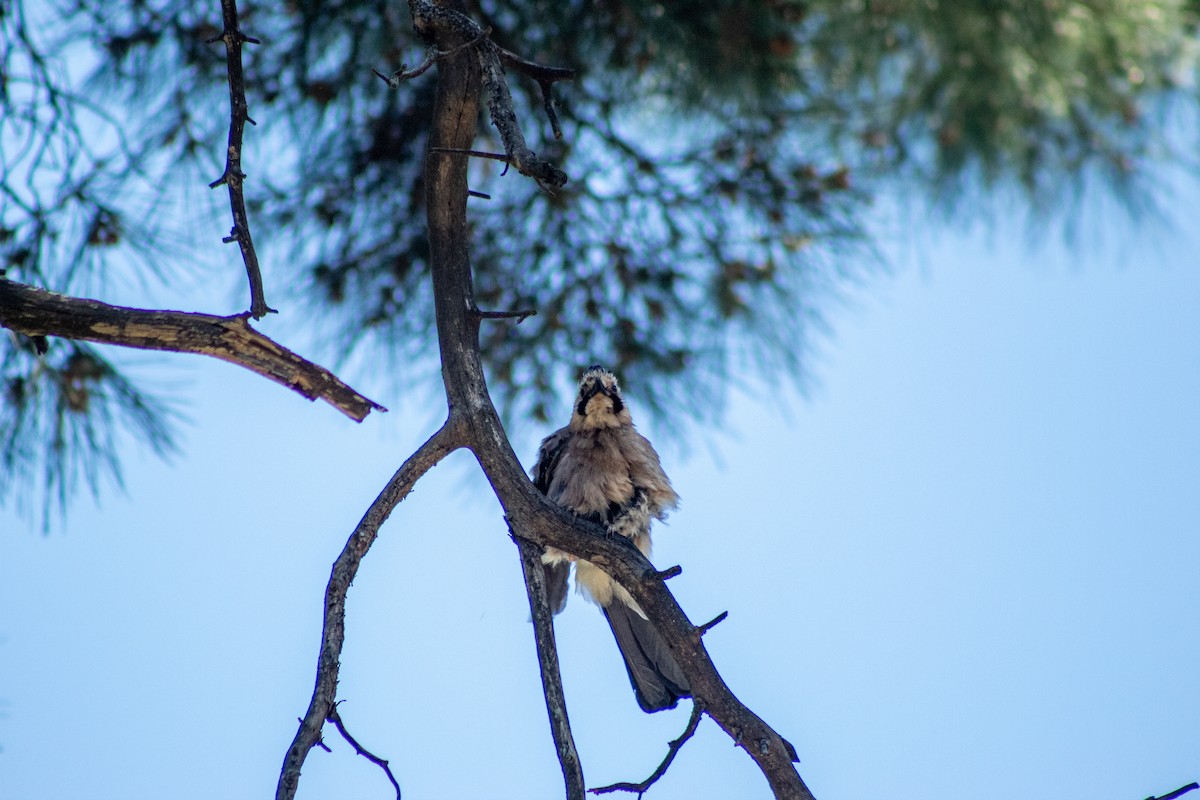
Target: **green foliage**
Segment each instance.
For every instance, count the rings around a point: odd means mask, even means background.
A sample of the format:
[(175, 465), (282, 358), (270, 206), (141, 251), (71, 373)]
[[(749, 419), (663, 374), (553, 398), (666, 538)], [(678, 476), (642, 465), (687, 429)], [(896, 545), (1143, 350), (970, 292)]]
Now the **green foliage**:
[[(571, 181), (553, 195), (484, 161), (472, 168), (473, 187), (494, 197), (471, 205), (478, 303), (489, 310), (535, 308), (539, 313), (521, 324), (486, 322), (481, 338), (492, 389), (511, 423), (562, 417), (564, 388), (587, 363), (614, 367), (637, 400), (679, 428), (690, 418), (717, 418), (732, 374), (803, 380), (806, 343), (824, 305), (866, 262), (863, 223), (873, 197), (884, 191), (970, 215), (970, 202), (997, 188), (1018, 188), (1036, 209), (1062, 210), (1083, 181), (1102, 176), (1117, 196), (1130, 197), (1146, 167), (1173, 157), (1157, 119), (1167, 102), (1193, 103), (1197, 3), (1138, 0), (858, 0), (847, 2), (780, 0), (554, 0), (476, 0), (467, 9), (500, 44), (534, 61), (579, 69), (577, 81), (555, 85), (564, 138), (551, 137), (537, 84), (510, 73), (520, 118), (533, 148), (566, 168)], [(247, 133), (247, 199), (272, 290), (288, 285), (313, 317), (328, 321), (335, 354), (396, 365), (397, 386), (435, 366), (421, 171), (435, 78), (432, 73), (392, 91), (371, 75), (422, 57), (406, 8), (390, 0), (295, 0), (241, 7), (243, 29), (264, 43), (246, 50), (249, 112), (260, 124)], [(145, 212), (145, 199), (204, 169), (219, 175), (228, 120), (223, 47), (203, 43), (220, 32), (217, 2), (65, 0), (34, 27), (20, 1), (0, 21), (5, 205), (0, 213), (0, 242), (11, 276), (68, 291), (84, 271), (116, 265), (172, 222)], [(54, 52), (95, 63), (83, 90), (47, 54)], [(15, 347), (5, 357), (32, 375), (32, 354)], [(485, 119), (480, 147), (499, 148)], [(109, 131), (102, 146), (88, 137), (97, 125)], [(71, 158), (36, 157), (41, 145)]]
[(30, 354), (38, 346), (26, 338), (8, 335), (10, 347), (0, 349), (0, 502), (14, 501), (24, 507), (35, 492), (22, 492), (26, 487), (39, 489), (42, 501), (41, 517), (47, 526), (54, 508), (62, 511), (81, 483), (98, 496), (104, 475), (120, 483), (118, 455), (119, 431), (126, 430), (164, 457), (175, 449), (168, 423), (173, 415), (168, 407), (139, 390), (93, 348), (84, 344), (55, 341), (43, 355)]

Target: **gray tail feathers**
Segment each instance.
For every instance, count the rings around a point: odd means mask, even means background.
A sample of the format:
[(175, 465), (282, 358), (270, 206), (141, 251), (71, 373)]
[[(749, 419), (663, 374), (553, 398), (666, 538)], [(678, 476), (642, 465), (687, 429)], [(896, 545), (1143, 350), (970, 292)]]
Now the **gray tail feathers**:
[(567, 599), (568, 580), (571, 566), (569, 561), (564, 560), (551, 563), (543, 563), (548, 603), (552, 614), (557, 614), (564, 610)]
[(691, 697), (690, 686), (666, 643), (650, 623), (632, 609), (619, 601), (615, 601), (603, 609), (622, 655), (638, 703), (645, 712), (650, 713), (675, 707), (679, 698)]

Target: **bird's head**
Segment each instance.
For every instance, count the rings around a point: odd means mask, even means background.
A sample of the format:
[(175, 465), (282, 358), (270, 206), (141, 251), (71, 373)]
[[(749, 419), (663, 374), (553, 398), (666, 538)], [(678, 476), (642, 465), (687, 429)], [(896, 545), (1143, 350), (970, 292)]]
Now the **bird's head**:
[(615, 375), (601, 366), (592, 366), (585, 371), (580, 379), (579, 388), (571, 423), (572, 429), (581, 430), (618, 427), (632, 424), (630, 413), (621, 396), (619, 385)]

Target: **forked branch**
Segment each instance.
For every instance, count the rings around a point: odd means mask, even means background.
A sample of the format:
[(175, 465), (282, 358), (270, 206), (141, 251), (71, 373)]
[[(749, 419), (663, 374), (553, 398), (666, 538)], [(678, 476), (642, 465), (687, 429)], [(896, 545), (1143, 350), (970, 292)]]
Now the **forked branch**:
[(323, 629), (315, 685), (308, 709), (286, 754), (277, 787), (276, 800), (290, 800), (295, 797), (301, 769), (309, 751), (321, 742), (321, 731), (325, 721), (336, 715), (336, 694), (341, 655), (345, 634), (345, 608), (347, 592), (366, 553), (377, 537), (379, 528), (395, 508), (411, 491), (418, 479), (450, 453), (462, 445), (461, 427), (451, 419), (404, 462), (365, 513), (334, 563), (325, 594)]
[[(449, 407), (463, 413), (465, 445), (472, 450), (493, 487), (515, 534), (542, 547), (551, 546), (592, 562), (613, 576), (631, 594), (671, 648), (687, 678), (697, 702), (759, 766), (777, 798), (784, 800), (812, 800), (812, 795), (795, 769), (796, 753), (789, 743), (735, 697), (712, 663), (698, 628), (689, 621), (651, 563), (634, 548), (624, 546), (603, 535), (601, 527), (583, 522), (547, 500), (529, 481), (507, 438), (486, 387), (478, 340), (480, 318), (471, 312), (473, 292), (466, 219), (468, 189), (465, 159), (446, 156), (426, 160), (427, 209), (432, 273), (442, 369)], [(459, 55), (438, 61), (439, 82), (430, 141), (430, 148), (470, 149), (476, 126), (482, 67)], [(464, 29), (457, 14), (418, 0), (409, 0), (419, 27), (443, 50), (474, 37), (477, 27)]]

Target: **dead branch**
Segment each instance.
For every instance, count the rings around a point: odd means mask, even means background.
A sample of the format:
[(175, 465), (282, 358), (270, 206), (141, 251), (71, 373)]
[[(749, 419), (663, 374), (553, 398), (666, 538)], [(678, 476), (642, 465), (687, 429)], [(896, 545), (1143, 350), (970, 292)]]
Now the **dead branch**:
[(565, 700), (553, 628), (553, 615), (549, 605), (541, 556), (543, 549), (532, 543), (513, 536), (519, 551), (535, 635), (535, 641), (547, 710), (566, 789), (567, 800), (583, 800), (586, 795), (582, 766), (572, 735)]
[[(757, 763), (778, 799), (811, 800), (812, 796), (794, 766), (797, 757), (791, 745), (735, 697), (718, 673), (699, 635), (649, 561), (638, 552), (605, 536), (600, 527), (577, 519), (542, 496), (531, 483), (512, 450), (486, 388), (478, 343), (479, 319), (473, 312), (473, 292), (466, 219), (468, 190), (465, 158), (427, 159), (427, 213), (439, 346), (449, 407), (462, 415), (465, 445), (472, 450), (490, 482), (517, 537), (557, 548), (597, 564), (628, 590), (671, 647), (692, 688), (696, 701)], [(455, 56), (438, 62), (439, 83), (429, 146), (470, 150), (474, 134), (479, 93), (484, 80), (470, 60)], [(457, 22), (440, 22), (448, 12), (420, 0), (409, 0), (419, 28), (432, 35), (444, 50), (474, 36), (474, 29), (460, 30)]]
[(261, 44), (258, 40), (244, 34), (239, 27), (236, 0), (221, 0), (223, 16), (223, 32), (207, 42), (223, 41), (226, 47), (228, 83), (230, 91), (231, 118), (229, 130), (225, 170), (221, 177), (209, 185), (212, 189), (225, 183), (228, 189), (233, 222), (230, 235), (222, 240), (227, 243), (237, 241), (246, 268), (251, 294), (250, 315), (257, 319), (275, 311), (266, 304), (260, 268), (251, 235), (243, 194), (243, 181), (246, 176), (241, 170), (241, 157), (243, 134), (245, 123), (257, 124), (248, 115), (242, 63), (242, 43)]
[(445, 424), (406, 460), (367, 510), (334, 563), (325, 594), (323, 629), (315, 685), (308, 709), (286, 754), (277, 787), (276, 800), (290, 800), (295, 797), (301, 769), (309, 751), (320, 743), (323, 724), (334, 713), (340, 660), (345, 634), (345, 606), (347, 593), (363, 557), (376, 538), (380, 527), (399, 503), (410, 493), (417, 480), (446, 456), (462, 445), (461, 427), (448, 419)]
[[(541, 186), (560, 187), (566, 183), (568, 175), (555, 165), (538, 157), (528, 146), (518, 123), (501, 60), (501, 49), (487, 37), (483, 28), (460, 12), (436, 5), (428, 0), (410, 0), (409, 5), (414, 18), (414, 25), (421, 34), (440, 41), (448, 37), (454, 37), (461, 42), (476, 40), (475, 49), (483, 85), (487, 95), (487, 104), (490, 116), (504, 144), (507, 161), (518, 169), (519, 173), (534, 178)], [(537, 67), (530, 62), (520, 59), (522, 63)], [(552, 106), (549, 112), (554, 120)], [(552, 68), (542, 68), (548, 73)]]
[(30, 337), (51, 336), (138, 348), (208, 355), (249, 369), (313, 400), (322, 399), (356, 421), (362, 421), (372, 410), (387, 411), (384, 407), (355, 391), (327, 369), (308, 361), (252, 328), (244, 315), (224, 317), (190, 312), (140, 309), (111, 305), (95, 300), (62, 295), (0, 278), (0, 325)]
[[(415, 459), (432, 464), (452, 448), (466, 446), (473, 452), (502, 506), (514, 537), (541, 547), (552, 546), (598, 565), (627, 589), (669, 645), (691, 685), (697, 713), (708, 713), (759, 766), (777, 799), (814, 800), (795, 768), (796, 754), (790, 744), (738, 700), (719, 675), (704, 646), (701, 629), (691, 623), (667, 588), (661, 575), (636, 548), (614, 541), (600, 526), (575, 517), (546, 499), (531, 483), (511, 447), (486, 388), (478, 341), (481, 318), (474, 303), (466, 218), (468, 195), (466, 158), (426, 158), (426, 194), (431, 270), (440, 356), (449, 412), (445, 427), (413, 456), (368, 512), (335, 565), (326, 594), (326, 618), (316, 683), (309, 710), (285, 759), (276, 800), (293, 798), (304, 756), (319, 739), (320, 727), (334, 701), (339, 657), (343, 643), (345, 592), (382, 519), (397, 503), (384, 501), (385, 495), (405, 494), (419, 474), (401, 481), (401, 475)], [(482, 87), (487, 86), (490, 106), (503, 107), (506, 93), (496, 46), (484, 38), (475, 47), (478, 59), (459, 52), (437, 59), (439, 80), (429, 141), (430, 150), (469, 150), (475, 135)], [(423, 0), (409, 0), (416, 28), (444, 52), (477, 38), (481, 29), (461, 13)], [(522, 160), (523, 138), (509, 137), (502, 131), (511, 162), (539, 182), (562, 174)], [(556, 733), (555, 744), (569, 787), (575, 774), (560, 733)], [(566, 712), (549, 688), (546, 696), (553, 726), (558, 713), (566, 723)], [(517, 124), (508, 97), (507, 122), (493, 108), (493, 120), (498, 127)], [(549, 612), (537, 594), (536, 579), (531, 582), (535, 617)]]
[(1173, 800), (1189, 792), (1200, 788), (1200, 783), (1194, 782), (1160, 797), (1151, 797), (1145, 800)]
[(407, 65), (402, 63), (400, 68), (387, 76), (372, 67), (372, 72), (387, 83), (390, 88), (398, 88), (401, 82), (412, 79), (421, 75), (429, 69), (436, 61), (440, 57), (448, 56), (464, 48), (474, 44), (491, 33), (491, 28), (482, 29), (479, 36), (475, 39), (462, 44), (448, 51), (440, 51), (435, 47), (428, 48), (425, 60), (419, 65), (411, 70), (407, 70)]
[(563, 136), (558, 120), (553, 99), (552, 88), (554, 82), (574, 79), (576, 72), (572, 69), (553, 67), (548, 67), (531, 62), (501, 47), (498, 54), (505, 65), (525, 74), (538, 82), (543, 98), (543, 107), (550, 123), (556, 140), (561, 140)]
[[(364, 748), (346, 729), (338, 711), (336, 702), (328, 714), (328, 720), (333, 722), (341, 735), (355, 750), (357, 754), (378, 765), (383, 770), (395, 789), (397, 800), (401, 800), (401, 789), (395, 777), (390, 768), (388, 760), (380, 758)], [(321, 746), (328, 751), (330, 749), (320, 741)]]
[(683, 745), (694, 735), (703, 716), (703, 708), (698, 702), (694, 702), (692, 712), (687, 726), (681, 735), (668, 743), (668, 753), (659, 766), (647, 779), (639, 783), (622, 782), (603, 787), (594, 788), (588, 791), (596, 795), (622, 791), (636, 793), (640, 799), (645, 792), (664, 775)]

